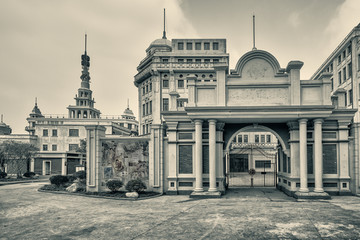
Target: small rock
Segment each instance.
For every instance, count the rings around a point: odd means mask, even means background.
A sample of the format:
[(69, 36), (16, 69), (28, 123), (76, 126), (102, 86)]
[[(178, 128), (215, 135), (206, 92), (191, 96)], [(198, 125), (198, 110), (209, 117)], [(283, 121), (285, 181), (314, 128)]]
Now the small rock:
[(136, 192), (127, 192), (126, 195), (126, 197), (131, 198), (138, 198), (139, 196), (140, 195)]
[(77, 190), (77, 185), (79, 184), (76, 183), (71, 184), (68, 188), (67, 186), (66, 191), (71, 192), (76, 192)]

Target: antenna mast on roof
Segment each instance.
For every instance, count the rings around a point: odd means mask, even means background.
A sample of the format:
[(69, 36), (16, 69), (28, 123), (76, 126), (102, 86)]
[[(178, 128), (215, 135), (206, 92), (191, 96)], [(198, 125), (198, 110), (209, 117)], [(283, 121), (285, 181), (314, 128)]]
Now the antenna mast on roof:
[(1, 114), (1, 123), (3, 123), (3, 114)]
[(164, 9), (164, 26), (163, 35), (162, 39), (168, 39), (166, 37), (165, 24), (165, 7)]
[(129, 99), (127, 99), (127, 109), (129, 109)]
[(255, 14), (253, 14), (253, 49), (251, 50), (257, 50), (257, 48), (255, 46)]
[(35, 97), (35, 104), (37, 107), (37, 97)]
[(87, 46), (87, 34), (85, 32), (85, 54), (86, 56)]

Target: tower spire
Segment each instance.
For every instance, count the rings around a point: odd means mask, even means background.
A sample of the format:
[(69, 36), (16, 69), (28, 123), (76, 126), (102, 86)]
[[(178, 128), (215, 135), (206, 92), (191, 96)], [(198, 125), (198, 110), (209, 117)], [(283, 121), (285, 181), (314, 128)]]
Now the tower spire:
[(85, 32), (85, 56), (87, 53), (87, 35)]
[(127, 99), (127, 109), (129, 109), (129, 99)]
[(37, 97), (35, 97), (35, 106), (37, 106)]
[(164, 27), (162, 40), (163, 39), (168, 39), (166, 37), (165, 24), (165, 7), (164, 10), (164, 21), (163, 19), (164, 23)]
[(3, 123), (3, 114), (1, 114), (1, 123)]
[(257, 48), (255, 46), (255, 14), (253, 14), (253, 49), (251, 50), (257, 50)]

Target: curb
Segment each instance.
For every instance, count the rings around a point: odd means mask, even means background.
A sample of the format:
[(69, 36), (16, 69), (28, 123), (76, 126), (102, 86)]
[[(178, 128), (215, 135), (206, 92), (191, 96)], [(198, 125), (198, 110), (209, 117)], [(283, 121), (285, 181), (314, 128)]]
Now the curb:
[(41, 182), (45, 182), (49, 180), (44, 181), (46, 180), (29, 180), (27, 181), (14, 181), (4, 182), (0, 182), (0, 186), (2, 186), (14, 184), (26, 183)]
[(58, 191), (50, 191), (38, 189), (37, 191), (40, 192), (44, 193), (57, 194), (72, 195), (86, 197), (95, 198), (99, 198), (115, 200), (126, 201), (132, 201), (145, 200), (160, 197), (164, 195), (162, 194), (160, 194), (152, 196), (140, 198), (134, 198), (136, 199), (128, 198), (120, 198), (103, 196), (95, 195), (90, 195), (75, 193), (66, 192)]

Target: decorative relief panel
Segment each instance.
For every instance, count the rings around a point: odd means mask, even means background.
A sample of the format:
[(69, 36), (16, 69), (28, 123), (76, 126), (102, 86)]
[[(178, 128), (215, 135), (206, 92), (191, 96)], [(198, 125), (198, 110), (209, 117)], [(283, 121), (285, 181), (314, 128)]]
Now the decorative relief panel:
[(289, 105), (289, 92), (288, 88), (229, 88), (227, 96), (227, 106), (261, 106), (282, 105)]
[(253, 59), (246, 63), (243, 68), (242, 73), (242, 78), (261, 79), (274, 77), (274, 71), (271, 65), (266, 61), (262, 59)]
[(301, 92), (301, 104), (304, 105), (321, 105), (322, 103), (322, 98), (321, 91), (320, 87), (302, 87)]

